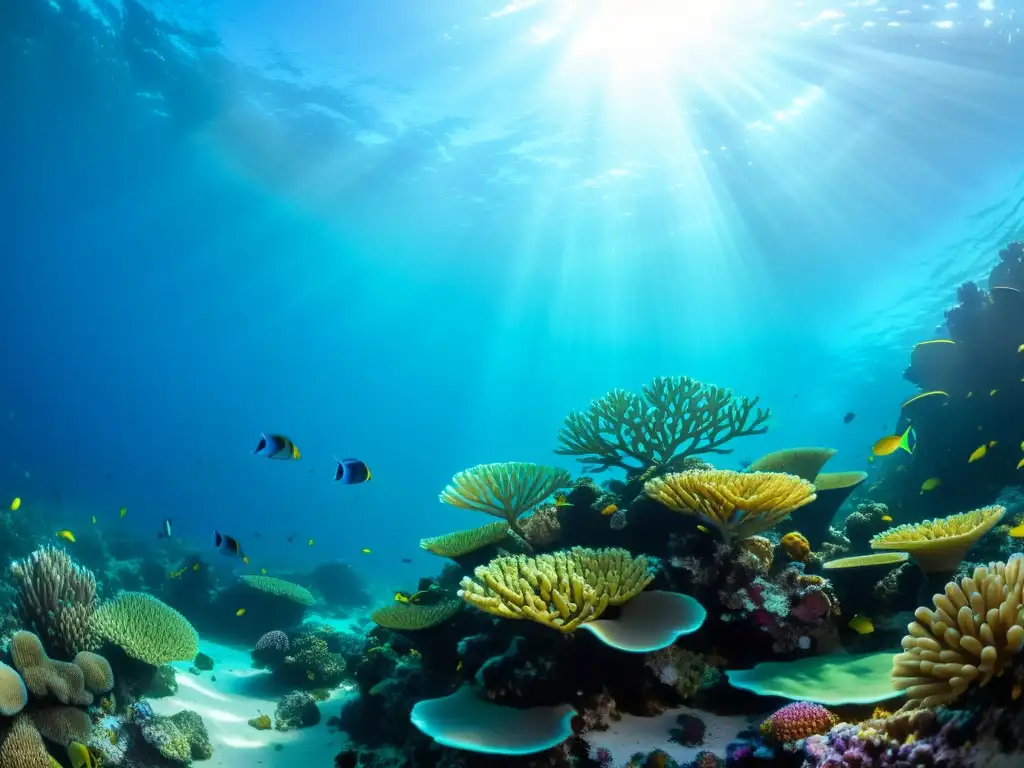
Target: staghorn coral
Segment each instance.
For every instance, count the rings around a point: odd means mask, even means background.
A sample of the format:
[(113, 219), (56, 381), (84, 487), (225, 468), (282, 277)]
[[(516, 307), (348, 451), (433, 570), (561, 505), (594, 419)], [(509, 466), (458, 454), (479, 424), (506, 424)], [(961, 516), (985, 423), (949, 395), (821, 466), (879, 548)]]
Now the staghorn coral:
[(371, 620), (379, 626), (394, 630), (418, 630), (427, 629), (438, 625), (450, 619), (461, 607), (462, 603), (457, 600), (445, 600), (434, 604), (395, 603), (375, 610), (371, 615)]
[(773, 527), (788, 517), (791, 512), (815, 499), (814, 485), (796, 476), (780, 473), (755, 472), (749, 473), (724, 470), (676, 472), (646, 482), (644, 490), (647, 495), (674, 511), (693, 516), (704, 522), (717, 528), (726, 542), (755, 535)]
[(91, 729), (91, 719), (86, 711), (71, 706), (53, 706), (35, 710), (29, 713), (36, 728), (43, 737), (48, 740), (66, 747), (73, 741), (85, 742), (89, 737)]
[(1022, 607), (1022, 590), (1024, 586), (1024, 556), (1015, 555), (1006, 562), (976, 568), (971, 576), (946, 585), (945, 594), (934, 596), (935, 611), (921, 606), (915, 613), (916, 621), (908, 626), (908, 634), (903, 640), (904, 652), (894, 658), (892, 675), (895, 689), (906, 691), (909, 698), (900, 711), (946, 703), (958, 697), (974, 683), (983, 687), (994, 677), (1000, 677), (1024, 644), (1024, 611)]
[(28, 699), (27, 689), (21, 677), (13, 668), (0, 662), (0, 716), (9, 717), (17, 714), (26, 706)]
[(100, 640), (91, 623), (96, 607), (96, 581), (92, 572), (75, 564), (64, 550), (51, 546), (45, 546), (33, 552), (25, 559), (11, 563), (11, 571), (18, 588), (17, 607), (27, 627), (36, 632), (49, 652), (59, 656), (73, 657), (80, 650), (92, 650), (99, 646)]
[(519, 533), (517, 521), (520, 516), (557, 491), (568, 486), (571, 481), (570, 473), (556, 467), (523, 462), (503, 462), (478, 465), (458, 473), (439, 495), (441, 502), (460, 508), (482, 512), (505, 520), (515, 532)]
[(528, 619), (567, 633), (601, 616), (608, 605), (621, 605), (643, 590), (653, 579), (647, 558), (642, 556), (634, 558), (624, 549), (595, 550), (579, 547), (570, 550), (532, 557), (520, 555), (499, 557), (475, 570), (474, 578), (464, 577), (458, 595), (475, 607), (503, 618)]
[(86, 690), (94, 694), (104, 693), (111, 690), (114, 686), (114, 676), (109, 662), (101, 655), (87, 651), (76, 653), (73, 663), (83, 671)]
[(640, 395), (616, 388), (594, 402), (583, 412), (572, 411), (565, 419), (558, 436), (561, 446), (554, 451), (561, 455), (575, 456), (590, 471), (603, 471), (613, 467), (625, 469), (628, 475), (638, 474), (650, 468), (677, 469), (684, 458), (703, 453), (727, 453), (732, 451), (721, 446), (737, 437), (764, 433), (770, 413), (768, 409), (755, 409), (759, 399), (735, 398), (730, 390), (717, 387), (684, 377), (657, 377), (642, 388)]
[(766, 738), (779, 743), (792, 742), (814, 735), (824, 734), (839, 722), (839, 718), (822, 705), (810, 702), (802, 701), (787, 704), (776, 711), (763, 722), (760, 728), (761, 734)]
[(925, 573), (955, 571), (966, 553), (981, 537), (999, 523), (1006, 511), (1004, 507), (994, 505), (938, 519), (897, 526), (875, 536), (871, 540), (871, 548), (875, 550), (895, 550), (907, 552)]
[(85, 688), (85, 678), (83, 670), (73, 663), (50, 659), (47, 655), (38, 637), (30, 632), (22, 631), (15, 634), (10, 640), (10, 651), (15, 669), (21, 674), (27, 689), (36, 697), (51, 696), (63, 704), (86, 706), (92, 703), (94, 697)]
[(285, 598), (305, 606), (309, 606), (315, 604), (315, 599), (310, 591), (304, 587), (285, 580), (273, 577), (258, 575), (241, 575), (240, 580), (248, 586), (265, 593), (276, 596)]
[(30, 718), (24, 714), (19, 714), (0, 737), (0, 766), (7, 768), (51, 768), (52, 764), (51, 760), (40, 735)]
[(121, 592), (113, 599), (101, 605), (94, 615), (94, 621), (100, 635), (121, 648), (131, 657), (151, 665), (158, 666), (174, 661), (192, 661), (198, 652), (198, 635), (187, 619), (175, 610), (149, 594), (137, 592)]
[(497, 521), (472, 529), (457, 531), (433, 537), (421, 539), (420, 548), (439, 556), (453, 558), (457, 558), (474, 552), (484, 547), (500, 543), (508, 536), (510, 529), (508, 523), (501, 521)]

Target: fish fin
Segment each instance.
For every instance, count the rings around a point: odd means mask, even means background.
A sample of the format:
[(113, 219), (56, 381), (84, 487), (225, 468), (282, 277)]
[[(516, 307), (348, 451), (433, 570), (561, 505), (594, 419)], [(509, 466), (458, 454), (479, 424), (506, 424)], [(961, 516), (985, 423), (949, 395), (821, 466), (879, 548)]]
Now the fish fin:
[(217, 531), (215, 531), (215, 545), (218, 549), (222, 545), (223, 541), (222, 535)]
[(266, 449), (268, 443), (267, 438), (265, 434), (261, 432), (261, 438), (258, 443), (257, 448), (252, 453), (257, 454)]

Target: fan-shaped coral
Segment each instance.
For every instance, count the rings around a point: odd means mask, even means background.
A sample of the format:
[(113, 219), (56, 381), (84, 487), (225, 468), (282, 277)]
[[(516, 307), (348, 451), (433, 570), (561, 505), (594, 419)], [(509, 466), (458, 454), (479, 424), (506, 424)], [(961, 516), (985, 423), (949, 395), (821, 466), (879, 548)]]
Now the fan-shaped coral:
[(999, 523), (1006, 511), (1003, 506), (994, 505), (944, 518), (897, 526), (875, 536), (871, 540), (871, 548), (875, 550), (896, 550), (908, 552), (924, 573), (952, 571), (958, 567), (966, 552), (986, 533)]
[(725, 470), (710, 470), (675, 473), (650, 480), (644, 487), (646, 494), (674, 511), (693, 516), (718, 529), (726, 542), (751, 536), (769, 529), (788, 517), (791, 512), (815, 499), (814, 485), (794, 475), (765, 472), (737, 472)]
[(75, 564), (64, 550), (51, 546), (45, 546), (30, 554), (26, 559), (12, 563), (11, 570), (18, 587), (17, 606), (27, 626), (36, 632), (51, 653), (70, 657), (80, 650), (90, 650), (98, 647), (100, 640), (90, 621), (97, 605), (95, 577), (91, 571)]
[(459, 600), (445, 600), (435, 604), (427, 605), (408, 603), (397, 603), (377, 609), (371, 614), (371, 619), (379, 626), (395, 630), (416, 630), (427, 629), (438, 625), (448, 620), (461, 608), (462, 604)]
[(658, 377), (642, 388), (641, 396), (618, 388), (609, 392), (582, 412), (573, 411), (566, 418), (558, 436), (561, 446), (555, 453), (574, 456), (591, 471), (601, 471), (614, 467), (624, 468), (632, 476), (652, 467), (677, 468), (686, 457), (704, 453), (727, 453), (732, 451), (721, 446), (737, 437), (764, 433), (770, 413), (768, 409), (755, 408), (759, 399), (735, 398), (729, 390), (684, 377)]
[(175, 610), (149, 594), (137, 592), (121, 592), (113, 599), (103, 604), (95, 613), (94, 620), (100, 634), (114, 644), (120, 646), (129, 656), (155, 666), (159, 666), (174, 661), (192, 661), (198, 652), (198, 635), (187, 619)]
[(893, 682), (897, 689), (906, 691), (909, 698), (903, 708), (930, 707), (952, 701), (974, 683), (982, 686), (1001, 675), (1024, 645), (1024, 611), (1022, 607), (1022, 590), (1024, 586), (1024, 556), (1015, 555), (1006, 562), (976, 568), (972, 576), (946, 585), (945, 593), (934, 597), (935, 611), (921, 606), (915, 613), (916, 621), (908, 626), (908, 634), (903, 640), (904, 652), (894, 657)]
[(315, 598), (309, 590), (302, 586), (279, 578), (259, 575), (244, 575), (240, 578), (243, 583), (261, 592), (285, 598), (302, 605), (309, 606), (315, 604)]
[(70, 704), (86, 706), (92, 703), (94, 697), (85, 688), (84, 672), (76, 664), (51, 659), (47, 656), (39, 638), (31, 632), (22, 631), (15, 633), (10, 642), (10, 651), (15, 669), (21, 674), (27, 689), (33, 696), (42, 697), (51, 696), (63, 704)]
[(420, 548), (439, 556), (453, 558), (457, 558), (471, 553), (486, 546), (497, 544), (506, 538), (510, 529), (508, 523), (501, 521), (496, 521), (476, 528), (458, 531), (433, 537), (421, 539)]
[(653, 578), (647, 558), (640, 556), (634, 558), (624, 549), (595, 550), (579, 547), (570, 550), (530, 557), (522, 555), (501, 556), (475, 570), (474, 578), (466, 577), (462, 580), (459, 596), (475, 607), (504, 618), (533, 620), (564, 632), (572, 632), (583, 623), (599, 618), (609, 605), (621, 605), (644, 589)]
[(517, 519), (527, 511), (570, 483), (572, 479), (567, 471), (556, 467), (520, 462), (505, 462), (478, 465), (458, 473), (441, 493), (439, 498), (443, 502), (459, 508), (478, 511), (503, 519), (515, 530)]

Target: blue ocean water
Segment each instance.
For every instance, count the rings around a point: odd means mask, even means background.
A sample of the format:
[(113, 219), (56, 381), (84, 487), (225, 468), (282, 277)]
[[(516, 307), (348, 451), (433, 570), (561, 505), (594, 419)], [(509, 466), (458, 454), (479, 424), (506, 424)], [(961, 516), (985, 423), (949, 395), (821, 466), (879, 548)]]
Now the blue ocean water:
[[(861, 469), (871, 443), (891, 428), (910, 385), (901, 378), (911, 344), (932, 335), (959, 282), (986, 274), (1000, 246), (1022, 233), (1024, 95), (1019, 2), (921, 3), (823, 3), (424, 0), (164, 3), (0, 2), (0, 281), (3, 285), (0, 486), (29, 515), (75, 531), (97, 524), (154, 540), (163, 517), (174, 518), (176, 535), (197, 547), (211, 546), (213, 527), (238, 536), (254, 559), (281, 569), (342, 557), (387, 590), (440, 567), (417, 540), (480, 521), (438, 503), (437, 494), (455, 472), (479, 462), (514, 460), (576, 465), (552, 453), (562, 418), (613, 387), (636, 389), (656, 375), (689, 375), (760, 398), (775, 414), (768, 435), (738, 441), (723, 467), (794, 443), (837, 446), (844, 468)], [(262, 430), (287, 433), (303, 451), (301, 462), (269, 462), (250, 455)], [(373, 471), (373, 482), (346, 488), (333, 483), (333, 455), (362, 457)]]

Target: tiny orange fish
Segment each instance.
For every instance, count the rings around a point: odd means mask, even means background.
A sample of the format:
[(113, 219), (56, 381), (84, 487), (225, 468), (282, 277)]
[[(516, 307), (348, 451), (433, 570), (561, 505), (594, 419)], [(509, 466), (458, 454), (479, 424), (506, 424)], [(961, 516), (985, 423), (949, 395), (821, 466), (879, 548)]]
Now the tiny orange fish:
[(618, 511), (618, 508), (616, 504), (613, 503), (608, 505), (602, 509), (600, 514), (603, 516), (608, 516), (612, 515)]

